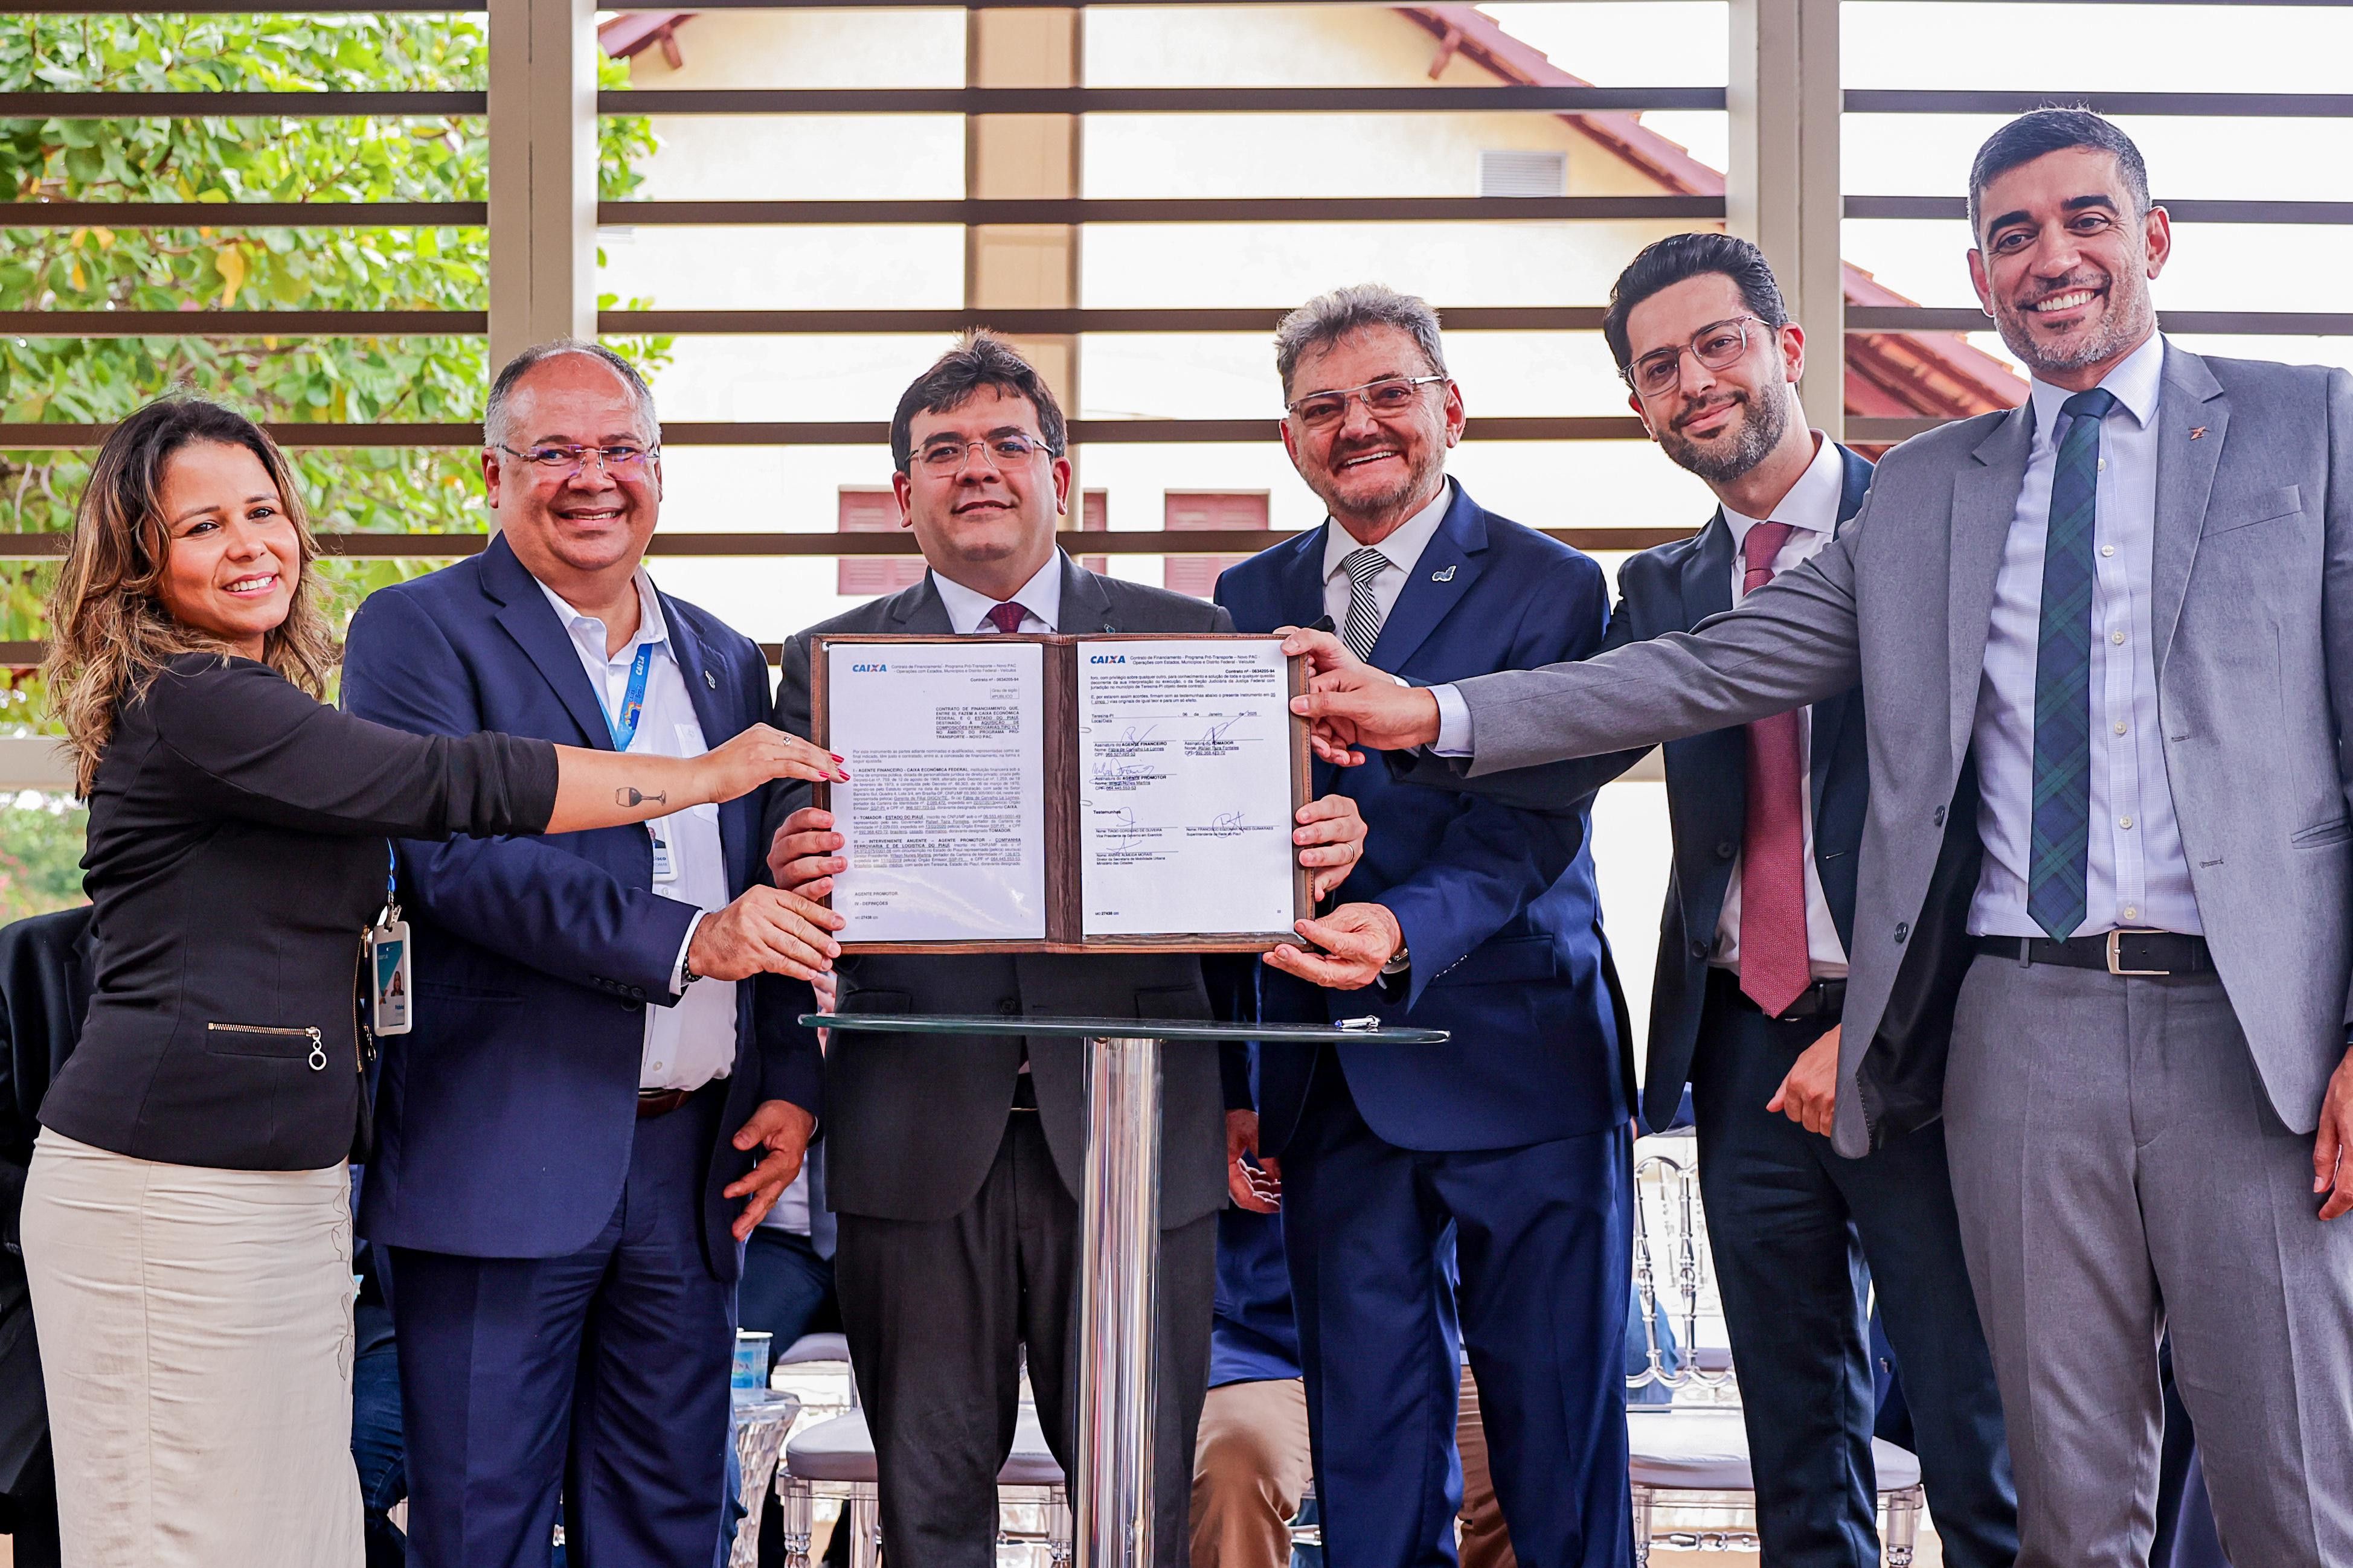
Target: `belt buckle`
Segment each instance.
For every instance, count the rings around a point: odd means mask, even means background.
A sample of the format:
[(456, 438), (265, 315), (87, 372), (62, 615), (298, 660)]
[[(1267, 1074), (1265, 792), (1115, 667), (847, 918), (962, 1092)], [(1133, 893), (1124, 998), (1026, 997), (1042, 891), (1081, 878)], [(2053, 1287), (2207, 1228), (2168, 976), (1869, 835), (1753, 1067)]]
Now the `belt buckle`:
[(2126, 935), (2165, 934), (2158, 928), (2116, 928), (2106, 933), (2105, 943), (2106, 971), (2113, 976), (2167, 976), (2174, 973), (2168, 969), (2127, 969), (2121, 967), (2120, 939)]

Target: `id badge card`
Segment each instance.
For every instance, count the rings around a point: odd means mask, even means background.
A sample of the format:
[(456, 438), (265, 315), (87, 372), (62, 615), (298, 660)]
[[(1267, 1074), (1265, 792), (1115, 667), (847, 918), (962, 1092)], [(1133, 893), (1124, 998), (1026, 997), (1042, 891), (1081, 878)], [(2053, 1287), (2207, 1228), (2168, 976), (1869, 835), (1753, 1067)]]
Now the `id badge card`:
[(405, 1034), (411, 1030), (413, 985), (408, 922), (395, 916), (371, 929), (368, 939), (372, 997), (371, 1017), (374, 1033), (379, 1037)]
[(673, 833), (667, 819), (654, 819), (646, 823), (652, 841), (652, 880), (656, 883), (675, 882), (679, 876)]

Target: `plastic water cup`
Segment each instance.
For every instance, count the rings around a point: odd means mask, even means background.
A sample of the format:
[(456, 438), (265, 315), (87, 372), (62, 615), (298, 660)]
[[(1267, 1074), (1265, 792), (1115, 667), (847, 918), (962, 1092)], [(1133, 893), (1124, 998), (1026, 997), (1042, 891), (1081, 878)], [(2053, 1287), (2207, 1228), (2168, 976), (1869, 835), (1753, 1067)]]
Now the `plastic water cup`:
[(773, 1336), (767, 1331), (738, 1329), (736, 1335), (731, 1382), (733, 1389), (762, 1389), (767, 1387), (770, 1348)]

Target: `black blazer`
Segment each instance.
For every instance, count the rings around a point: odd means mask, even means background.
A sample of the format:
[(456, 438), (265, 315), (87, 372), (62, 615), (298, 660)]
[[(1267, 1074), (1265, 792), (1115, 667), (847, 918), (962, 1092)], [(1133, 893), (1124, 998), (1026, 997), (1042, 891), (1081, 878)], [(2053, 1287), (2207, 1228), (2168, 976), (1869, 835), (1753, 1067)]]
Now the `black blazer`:
[[(825, 1062), (826, 1195), (833, 1210), (891, 1219), (934, 1221), (960, 1213), (976, 1196), (1001, 1143), (1023, 1051), (1020, 1038), (913, 1037), (844, 1032), (834, 1037)], [(1040, 954), (869, 954), (837, 962), (842, 1012), (1040, 1015), (1196, 1018), (1235, 1017), (1255, 958), (1250, 955)], [(1173, 1042), (1164, 1049), (1160, 1224), (1172, 1227), (1213, 1213), (1225, 1200), (1223, 1113), (1227, 1101), (1217, 1046)], [(1060, 628), (1070, 633), (1231, 631), (1226, 612), (1199, 599), (1092, 574), (1063, 557)], [(810, 730), (809, 638), (818, 632), (947, 635), (954, 629), (928, 573), (919, 584), (798, 634), (785, 646), (775, 726), (805, 737)], [(1060, 1176), (1075, 1197), (1082, 1187), (1085, 1102), (1082, 1045), (1071, 1037), (1027, 1040), (1041, 1121)], [(760, 1027), (783, 1029), (811, 1005), (807, 984), (765, 976)], [(774, 789), (768, 832), (810, 800), (810, 785), (787, 779)], [(1236, 1074), (1237, 1104), (1247, 1105), (1246, 1079)]]
[[(1641, 1111), (1646, 1125), (1657, 1130), (1673, 1123), (1694, 1053), (1705, 995), (1707, 962), (1745, 826), (1745, 734), (1736, 725), (1663, 746), (1674, 856), (1656, 959)], [(1733, 542), (1720, 510), (1697, 534), (1630, 557), (1619, 570), (1620, 600), (1600, 651), (1691, 629), (1732, 608)], [(1810, 767), (1817, 871), (1841, 942), (1851, 947), (1859, 845), (1869, 794), (1862, 691), (1859, 687), (1813, 707)], [(1488, 797), (1530, 809), (1568, 810), (1641, 758), (1638, 750), (1519, 770), (1504, 786), (1483, 781)], [(1383, 753), (1393, 773), (1407, 782), (1443, 788), (1459, 783), (1451, 763), (1418, 752)], [(1841, 446), (1844, 471), (1838, 519), (1841, 525), (1860, 510), (1873, 470), (1868, 460)], [(1909, 1016), (1882, 1027), (1882, 1037), (1934, 1026)], [(1944, 880), (1970, 874), (1962, 866)]]
[(0, 1255), (0, 1493), (26, 1501), (47, 1485), (47, 1464), (37, 1464), (48, 1431), (45, 1391), (19, 1238), (21, 1205), (43, 1098), (57, 1070), (72, 1050), (87, 1007), (93, 963), (90, 908), (83, 906), (16, 921), (0, 930), (0, 1241), (5, 1241)]
[[(1653, 984), (1643, 1101), (1644, 1121), (1654, 1129), (1669, 1125), (1678, 1108), (1697, 1044), (1705, 996), (1707, 963), (1746, 825), (1746, 731), (1736, 726), (1667, 743), (1663, 750), (1673, 845), (1672, 870), (1662, 917)], [(1869, 794), (1862, 689), (1858, 687), (1811, 708), (1810, 774), (1816, 870), (1842, 945), (1852, 946), (1858, 852)], [(1733, 540), (1720, 509), (1698, 535), (1631, 556), (1619, 571), (1620, 601), (1604, 649), (1692, 628), (1732, 607)], [(1859, 510), (1870, 482), (1872, 464), (1843, 447), (1844, 481), (1837, 518), (1841, 525)]]
[(82, 1038), (41, 1105), (42, 1124), (79, 1142), (147, 1161), (230, 1169), (314, 1170), (342, 1163), (366, 1131), (357, 988), (364, 931), (385, 898), (387, 838), (542, 831), (553, 811), (557, 771), (552, 743), (489, 733), (459, 738), (414, 736), (322, 706), (263, 664), (205, 653), (173, 660), (145, 695), (123, 702), (90, 793), (85, 886), (93, 902), (99, 970)]

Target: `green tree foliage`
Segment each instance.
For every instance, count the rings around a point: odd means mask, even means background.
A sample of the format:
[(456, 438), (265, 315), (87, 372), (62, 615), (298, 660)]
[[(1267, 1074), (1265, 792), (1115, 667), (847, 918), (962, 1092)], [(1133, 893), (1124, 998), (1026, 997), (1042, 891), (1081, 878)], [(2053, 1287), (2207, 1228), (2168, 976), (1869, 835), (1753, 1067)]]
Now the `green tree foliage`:
[[(0, 121), (0, 199), (150, 202), (481, 201), (487, 187), (486, 123), (480, 116), (438, 118)], [(0, 230), (0, 310), (482, 310), (487, 295), (488, 235), (479, 228), (254, 230), (192, 225), (182, 229)], [(0, 420), (79, 423), (113, 420), (175, 386), (222, 397), (260, 419), (302, 422), (453, 421), (478, 419), (489, 374), (482, 338), (0, 338)], [(480, 19), (400, 15), (138, 16), (19, 16), (0, 31), (0, 90), (166, 90), (474, 89), (486, 83), (487, 42)], [(292, 453), (315, 524), (325, 529), (419, 531), (466, 527), (479, 521), (480, 481), (471, 452), (349, 447)], [(89, 466), (86, 451), (0, 452), (0, 531), (64, 531)], [(628, 195), (655, 141), (645, 118), (603, 120), (599, 189), (607, 200)], [(48, 569), (0, 568), (0, 640), (35, 638)], [(431, 563), (332, 562), (346, 612), (369, 587)], [(21, 670), (13, 695), (0, 690), (0, 729), (32, 717)], [(617, 344), (646, 364), (665, 355), (665, 340)], [(603, 60), (603, 85), (627, 86), (625, 64)]]
[[(438, 118), (0, 121), (0, 201), (482, 201), (487, 190), (486, 125), (480, 117)], [(179, 229), (0, 230), (0, 310), (482, 310), (487, 299), (488, 235), (480, 228), (256, 230), (191, 224)], [(220, 396), (258, 418), (290, 422), (462, 421), (479, 418), (489, 374), (482, 338), (174, 337), (0, 338), (0, 421), (107, 423), (174, 387)], [(487, 84), (487, 42), (480, 18), (406, 16), (18, 16), (0, 28), (0, 91), (476, 90)], [(478, 524), (480, 484), (471, 452), (345, 447), (293, 452), (302, 493), (319, 528), (417, 531)], [(0, 797), (0, 921), (79, 900), (83, 811), (56, 796)], [(0, 531), (64, 531), (89, 468), (87, 451), (0, 452)], [(599, 191), (608, 200), (630, 195), (655, 142), (646, 119), (603, 120)], [(37, 638), (50, 570), (0, 563), (0, 641)], [(0, 668), (0, 735), (47, 728), (32, 671)], [(433, 563), (338, 561), (325, 564), (345, 612), (373, 586)], [(667, 353), (664, 339), (616, 344), (650, 370)], [(626, 66), (602, 61), (602, 86), (626, 87)]]

